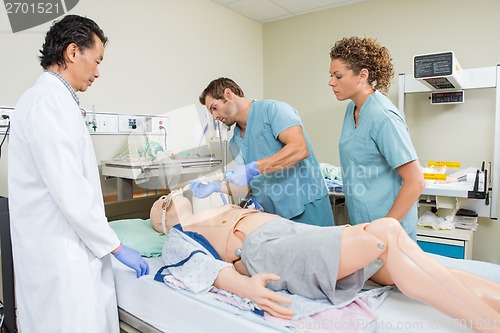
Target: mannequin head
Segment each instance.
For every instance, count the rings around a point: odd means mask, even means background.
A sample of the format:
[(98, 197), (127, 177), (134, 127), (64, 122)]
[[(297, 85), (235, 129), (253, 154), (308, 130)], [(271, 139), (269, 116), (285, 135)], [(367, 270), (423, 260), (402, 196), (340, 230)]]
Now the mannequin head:
[(152, 206), (150, 213), (150, 217), (152, 228), (158, 232), (163, 233), (162, 221), (163, 209), (166, 208), (165, 222), (167, 233), (171, 228), (171, 227), (181, 222), (183, 217), (187, 217), (192, 215), (192, 206), (189, 200), (182, 195), (182, 193), (176, 192), (171, 192), (170, 194), (160, 197)]

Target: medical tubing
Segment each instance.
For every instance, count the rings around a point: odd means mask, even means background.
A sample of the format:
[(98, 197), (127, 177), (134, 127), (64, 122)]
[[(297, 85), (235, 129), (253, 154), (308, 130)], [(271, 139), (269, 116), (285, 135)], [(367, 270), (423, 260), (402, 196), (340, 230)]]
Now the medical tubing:
[[(222, 138), (222, 132), (221, 134), (220, 145), (222, 156), (222, 167), (223, 183), (225, 183), (230, 201), (231, 204), (234, 204), (234, 197), (233, 197), (231, 189), (228, 182), (227, 181), (227, 151), (228, 143), (227, 138), (227, 134), (225, 139)], [(219, 124), (219, 126), (223, 126), (221, 125)], [(223, 142), (224, 140), (224, 144), (223, 146)]]
[(167, 152), (167, 131), (165, 127), (164, 126), (160, 126), (159, 128), (160, 130), (164, 130), (165, 134), (164, 132), (164, 151)]
[(4, 136), (1, 143), (0, 144), (0, 160), (1, 158), (1, 150), (4, 143), (8, 134), (10, 127), (10, 120), (9, 122), (6, 129)]
[(226, 153), (227, 153), (224, 148), (222, 139), (220, 139), (220, 146), (222, 157), (222, 173), (225, 180), (225, 176), (227, 169), (227, 157)]

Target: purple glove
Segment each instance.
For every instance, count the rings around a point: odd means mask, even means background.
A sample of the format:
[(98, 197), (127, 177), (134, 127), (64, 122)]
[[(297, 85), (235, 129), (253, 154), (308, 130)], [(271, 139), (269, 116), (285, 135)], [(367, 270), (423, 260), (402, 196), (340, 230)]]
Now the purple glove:
[(212, 194), (212, 193), (221, 191), (221, 183), (217, 182), (214, 182), (202, 183), (198, 181), (194, 181), (190, 182), (190, 189), (195, 197), (200, 198), (205, 198)]
[(249, 184), (253, 177), (260, 174), (256, 162), (251, 162), (251, 163), (244, 165), (236, 167), (228, 171), (229, 176), (227, 180), (240, 186), (246, 186)]
[(125, 265), (135, 270), (136, 272), (136, 277), (138, 278), (143, 275), (149, 275), (149, 266), (146, 260), (144, 260), (139, 252), (128, 247), (122, 244), (119, 251), (113, 254), (115, 258)]

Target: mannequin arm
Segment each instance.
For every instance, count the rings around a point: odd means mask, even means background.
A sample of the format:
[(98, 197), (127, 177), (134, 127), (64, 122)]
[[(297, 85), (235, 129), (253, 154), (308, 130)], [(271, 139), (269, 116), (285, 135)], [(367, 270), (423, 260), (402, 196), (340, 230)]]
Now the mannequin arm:
[(287, 319), (292, 319), (293, 314), (292, 310), (280, 304), (291, 304), (291, 300), (287, 297), (274, 292), (265, 287), (266, 282), (270, 280), (273, 281), (280, 280), (278, 275), (267, 273), (256, 274), (249, 278), (239, 273), (231, 267), (226, 267), (220, 271), (214, 283), (215, 287), (231, 292), (243, 298), (247, 298), (253, 301), (259, 308), (276, 317)]

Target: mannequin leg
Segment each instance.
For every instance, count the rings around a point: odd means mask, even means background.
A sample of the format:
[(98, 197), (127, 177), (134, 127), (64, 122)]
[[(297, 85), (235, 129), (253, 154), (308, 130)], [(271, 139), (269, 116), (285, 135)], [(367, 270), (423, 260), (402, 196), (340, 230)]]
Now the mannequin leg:
[(486, 302), (493, 308), (500, 313), (500, 284), (497, 283), (488, 279), (479, 277), (468, 272), (463, 271), (459, 269), (453, 268), (447, 268), (465, 285), (469, 287), (472, 291)]
[(364, 228), (370, 223), (366, 223), (347, 227), (343, 230), (343, 236), (341, 242), (341, 253), (340, 257), (338, 279), (343, 278), (365, 267), (379, 257), (385, 250), (385, 244), (380, 240), (364, 231)]
[[(458, 277), (454, 275), (452, 271), (425, 254), (415, 242), (409, 238), (402, 228), (399, 222), (391, 218), (383, 218), (372, 222), (363, 229), (367, 232), (386, 243), (386, 251), (379, 257), (383, 262), (392, 279), (401, 291), (411, 297), (433, 306), (449, 316), (462, 320), (472, 329), (479, 332), (500, 332), (500, 313), (490, 306), (491, 302), (484, 300), (474, 292), (480, 290), (479, 284), (484, 283), (484, 279), (475, 276), (462, 274)], [(493, 299), (500, 297), (494, 283), (489, 290), (497, 292)]]

